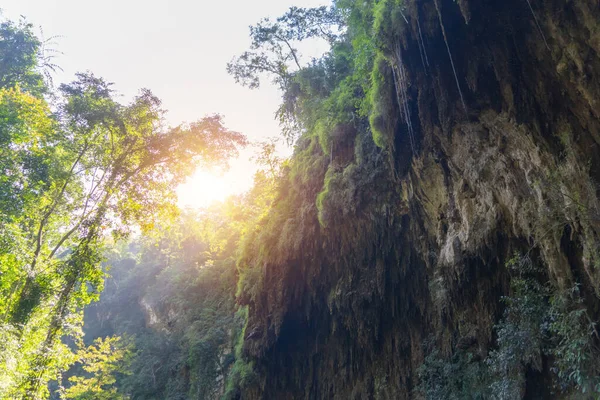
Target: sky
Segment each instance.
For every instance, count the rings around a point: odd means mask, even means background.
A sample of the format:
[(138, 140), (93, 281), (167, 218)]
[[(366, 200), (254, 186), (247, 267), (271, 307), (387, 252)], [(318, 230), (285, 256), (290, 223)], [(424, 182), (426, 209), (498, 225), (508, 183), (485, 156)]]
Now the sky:
[[(264, 17), (276, 17), (284, 13), (290, 6), (311, 7), (330, 4), (327, 0), (104, 0), (3, 0), (0, 7), (5, 18), (16, 19), (23, 15), (46, 39), (55, 37), (53, 48), (61, 52), (55, 61), (63, 70), (54, 77), (56, 83), (72, 81), (76, 72), (89, 71), (114, 83), (124, 102), (135, 96), (140, 88), (148, 88), (163, 101), (163, 106), (168, 110), (167, 121), (173, 126), (215, 113), (224, 114), (226, 127), (246, 134), (251, 141), (259, 141), (279, 135), (278, 123), (273, 118), (280, 101), (280, 94), (264, 79), (260, 90), (250, 90), (235, 83), (225, 70), (226, 63), (249, 47), (249, 27)], [(180, 206), (200, 207), (229, 195), (249, 189), (256, 168), (249, 159), (254, 151), (248, 148), (232, 163), (229, 171), (222, 175), (200, 170), (185, 184), (178, 189)], [(318, 55), (326, 48), (317, 44), (303, 50), (306, 57)], [(280, 150), (284, 156), (291, 153), (291, 148), (282, 145)]]

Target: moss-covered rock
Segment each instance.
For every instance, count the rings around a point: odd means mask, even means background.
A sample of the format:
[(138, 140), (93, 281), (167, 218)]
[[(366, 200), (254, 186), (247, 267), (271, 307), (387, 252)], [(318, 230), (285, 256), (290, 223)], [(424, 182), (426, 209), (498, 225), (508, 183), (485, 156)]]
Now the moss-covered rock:
[[(482, 360), (501, 348), (497, 336), (515, 275), (507, 266), (514, 253), (528, 254), (541, 268), (536, 280), (558, 292), (577, 286), (581, 292), (580, 306), (594, 323), (600, 315), (599, 237), (600, 225), (597, 182), (600, 178), (600, 69), (599, 10), (595, 1), (547, 0), (530, 4), (519, 0), (496, 1), (410, 0), (346, 3), (352, 23), (370, 26), (368, 36), (377, 55), (370, 64), (368, 84), (354, 93), (362, 98), (352, 129), (332, 140), (337, 123), (322, 122), (318, 136), (311, 132), (301, 140), (291, 163), (291, 173), (266, 225), (245, 253), (247, 262), (260, 269), (261, 282), (253, 297), (242, 301), (249, 306), (248, 328), (260, 333), (244, 342), (245, 356), (256, 363), (257, 383), (242, 394), (243, 398), (308, 398), (312, 399), (419, 398), (423, 374), (418, 373), (424, 361), (442, 368), (426, 344), (434, 343), (439, 359), (456, 361), (451, 368), (472, 368), (473, 357)], [(551, 357), (541, 352), (539, 365), (528, 359), (520, 363), (518, 396), (557, 398), (577, 388), (557, 386)], [(354, 25), (348, 31), (364, 33), (354, 43), (365, 42), (364, 32)], [(343, 104), (360, 104), (344, 98)]]

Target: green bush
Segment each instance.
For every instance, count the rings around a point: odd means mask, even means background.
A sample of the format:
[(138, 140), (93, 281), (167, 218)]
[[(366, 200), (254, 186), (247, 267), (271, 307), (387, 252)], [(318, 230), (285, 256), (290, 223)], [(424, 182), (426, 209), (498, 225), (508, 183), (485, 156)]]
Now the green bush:
[(565, 291), (558, 290), (547, 283), (540, 283), (541, 268), (534, 266), (528, 258), (515, 257), (507, 264), (513, 275), (511, 282), (511, 294), (502, 299), (506, 306), (502, 319), (495, 326), (497, 336), (495, 349), (491, 350), (487, 356), (481, 360), (465, 350), (457, 350), (452, 356), (444, 358), (435, 347), (428, 354), (418, 371), (419, 381), (417, 391), (428, 399), (459, 399), (488, 398), (508, 400), (521, 398), (525, 391), (527, 369), (544, 372), (543, 361), (550, 362), (551, 377), (555, 382), (554, 389), (571, 397), (593, 393), (600, 393), (600, 350), (597, 345), (598, 335), (596, 327), (584, 305), (579, 285)]
[(417, 372), (420, 382), (415, 390), (427, 399), (446, 400), (463, 400), (489, 399), (491, 395), (488, 380), (488, 371), (485, 364), (477, 360), (474, 354), (461, 351), (449, 358), (443, 358), (438, 349), (433, 349), (425, 358), (423, 363)]
[(591, 320), (583, 303), (579, 286), (575, 286), (571, 289), (555, 294), (550, 300), (550, 305), (548, 317), (548, 326), (552, 340), (552, 344), (548, 352), (554, 359), (553, 371), (556, 373), (560, 387), (564, 390), (574, 389), (579, 392), (584, 393), (595, 392), (600, 394), (600, 350), (597, 343), (598, 339), (598, 333), (596, 327), (596, 323)]

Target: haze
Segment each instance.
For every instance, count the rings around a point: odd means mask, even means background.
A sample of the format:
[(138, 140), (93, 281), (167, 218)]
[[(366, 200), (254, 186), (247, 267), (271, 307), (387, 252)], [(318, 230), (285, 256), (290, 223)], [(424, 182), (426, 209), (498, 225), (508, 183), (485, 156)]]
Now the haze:
[[(114, 0), (100, 1), (52, 0), (4, 0), (2, 8), (4, 16), (13, 19), (23, 15), (37, 27), (41, 28), (44, 39), (57, 36), (52, 47), (62, 52), (55, 61), (64, 70), (55, 76), (55, 83), (70, 81), (76, 72), (89, 70), (95, 74), (115, 83), (115, 87), (126, 99), (135, 95), (140, 88), (147, 87), (163, 100), (164, 107), (169, 110), (167, 121), (173, 125), (199, 118), (206, 114), (218, 113), (223, 114), (228, 127), (246, 134), (252, 142), (279, 135), (279, 128), (273, 116), (280, 100), (277, 90), (265, 81), (261, 89), (252, 91), (236, 84), (225, 70), (226, 63), (249, 46), (248, 26), (267, 16), (276, 17), (293, 5), (311, 7), (330, 3), (318, 0), (280, 0), (248, 1), (238, 0), (214, 2), (174, 0), (170, 1)], [(249, 160), (253, 150), (247, 149), (232, 163), (230, 171), (222, 176), (200, 171), (178, 190), (181, 206), (201, 206), (249, 188), (256, 168)], [(323, 49), (311, 48), (307, 52), (317, 54)], [(289, 147), (281, 146), (282, 153), (290, 153)]]

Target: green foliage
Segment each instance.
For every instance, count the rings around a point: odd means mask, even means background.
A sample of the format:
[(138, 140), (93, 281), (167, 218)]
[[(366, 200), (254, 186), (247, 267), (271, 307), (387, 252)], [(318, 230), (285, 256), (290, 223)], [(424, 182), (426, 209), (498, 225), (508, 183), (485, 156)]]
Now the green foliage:
[(246, 336), (246, 330), (248, 314), (248, 307), (240, 307), (236, 313), (237, 328), (234, 341), (235, 345), (234, 349), (235, 361), (231, 367), (225, 388), (222, 398), (226, 400), (231, 400), (239, 398), (242, 390), (256, 383), (257, 378), (253, 362), (249, 361), (244, 358), (243, 351), (244, 339)]
[(109, 335), (127, 335), (135, 345), (136, 352), (131, 359), (130, 374), (120, 376), (114, 384), (121, 392), (138, 399), (214, 398), (216, 378), (226, 366), (220, 356), (230, 345), (229, 333), (233, 325), (233, 288), (235, 284), (235, 265), (229, 256), (219, 256), (228, 246), (221, 238), (228, 226), (217, 232), (212, 231), (224, 221), (221, 216), (211, 213), (202, 218), (189, 212), (177, 225), (164, 227), (162, 232), (154, 237), (141, 238), (140, 242), (131, 244), (123, 251), (112, 255), (111, 277), (106, 280), (107, 288), (98, 302), (87, 309), (84, 327), (87, 339)]
[(487, 399), (492, 398), (492, 391), (487, 382), (488, 374), (485, 364), (477, 362), (475, 354), (468, 352), (458, 352), (449, 359), (442, 357), (438, 350), (434, 349), (425, 357), (423, 364), (418, 368), (419, 383), (415, 391), (421, 393), (426, 399), (447, 400)]
[(124, 400), (129, 397), (119, 393), (117, 389), (114, 385), (117, 380), (118, 374), (128, 374), (131, 355), (131, 350), (129, 346), (118, 337), (97, 338), (93, 344), (85, 348), (80, 349), (77, 353), (78, 363), (81, 363), (85, 376), (72, 376), (69, 378), (70, 386), (63, 392), (64, 399), (87, 400)]
[(373, 32), (380, 47), (384, 48), (395, 45), (399, 36), (400, 28), (406, 21), (403, 14), (404, 0), (377, 0), (373, 7)]
[(600, 355), (600, 349), (598, 345), (598, 334), (595, 323), (590, 317), (581, 297), (579, 286), (575, 286), (571, 289), (554, 295), (550, 300), (550, 306), (548, 318), (548, 328), (553, 337), (552, 344), (548, 352), (554, 359), (554, 371), (557, 375), (559, 384), (563, 390), (573, 388), (582, 393), (600, 393), (600, 367), (597, 362)]
[(527, 258), (516, 257), (509, 261), (508, 266), (514, 275), (511, 281), (511, 294), (503, 299), (506, 306), (503, 317), (496, 326), (497, 339), (495, 348), (484, 358), (478, 357), (466, 350), (458, 350), (449, 358), (443, 358), (435, 347), (429, 352), (419, 370), (420, 381), (417, 391), (429, 399), (462, 399), (473, 398), (516, 399), (521, 398), (525, 392), (527, 370), (542, 371), (544, 362), (550, 363), (550, 370), (553, 374), (555, 390), (571, 397), (593, 393), (600, 393), (600, 375), (597, 364), (600, 353), (596, 343), (597, 337), (596, 325), (591, 319), (586, 309), (578, 286), (566, 291), (558, 290), (540, 282), (541, 270)]
[(43, 101), (15, 87), (10, 89), (0, 89), (0, 163), (3, 173), (0, 177), (0, 209), (5, 219), (15, 222), (23, 218), (23, 212), (40, 201), (40, 195), (49, 189), (51, 174), (59, 171), (53, 171), (53, 163), (60, 162), (60, 154), (55, 150), (47, 147), (58, 137), (55, 133), (56, 125), (51, 117), (48, 105)]
[(380, 0), (375, 2), (374, 1), (373, 12), (373, 30), (376, 34), (381, 35), (387, 33), (386, 31), (389, 29), (388, 20), (394, 4), (397, 1), (393, 0)]
[(230, 229), (222, 215), (212, 213), (201, 217), (189, 213), (183, 217), (179, 226), (171, 226), (156, 238), (147, 238), (142, 245), (138, 264), (131, 268), (131, 262), (122, 263), (111, 271), (120, 278), (106, 282), (117, 289), (107, 293), (89, 312), (85, 326), (86, 334), (92, 337), (104, 334), (101, 321), (105, 318), (111, 334), (127, 334), (134, 338), (137, 351), (132, 360), (131, 374), (117, 382), (123, 391), (135, 398), (213, 398), (217, 390), (217, 377), (228, 369), (221, 357), (225, 350), (231, 346), (229, 336), (234, 324), (233, 289), (235, 285), (235, 264), (229, 252), (232, 247), (226, 242), (237, 239), (230, 237)]
[(327, 168), (327, 162), (329, 158), (323, 152), (317, 138), (311, 137), (305, 137), (300, 139), (296, 146), (294, 155), (290, 163), (289, 180), (295, 184), (304, 186), (310, 183), (314, 183), (317, 190), (321, 189), (322, 182), (317, 179), (323, 177)]
[(128, 104), (117, 103), (111, 84), (91, 74), (77, 74), (76, 80), (53, 91), (44, 85), (43, 73), (55, 67), (43, 53), (44, 44), (33, 35), (31, 24), (6, 22), (0, 24), (0, 321), (4, 329), (0, 347), (7, 356), (0, 363), (2, 378), (0, 398), (45, 398), (49, 394), (45, 384), (74, 362), (74, 356), (65, 339), (81, 337), (82, 308), (98, 297), (103, 285), (104, 273), (100, 267), (104, 247), (111, 235), (121, 237), (128, 235), (136, 225), (147, 231), (159, 221), (166, 221), (175, 215), (175, 187), (199, 165), (224, 167), (229, 158), (237, 154), (237, 148), (246, 144), (245, 136), (224, 128), (220, 115), (210, 116), (196, 122), (168, 129), (164, 127), (160, 102), (150, 91), (144, 90)]
[(517, 275), (511, 282), (512, 294), (504, 299), (506, 306), (504, 317), (496, 327), (498, 349), (490, 352), (487, 362), (493, 375), (496, 379), (491, 383), (491, 387), (497, 398), (502, 399), (520, 398), (525, 389), (525, 369), (530, 368), (538, 371), (542, 369), (543, 327), (547, 309), (547, 291), (532, 275), (537, 271), (529, 260), (516, 257), (507, 264)]
[[(314, 36), (299, 34), (295, 27), (304, 27), (307, 15), (328, 15), (325, 9), (313, 9), (305, 14), (298, 14), (292, 9), (274, 23), (266, 20), (252, 28), (253, 43), (249, 54), (262, 49), (279, 60), (281, 65), (296, 64), (293, 73), (284, 68), (264, 68), (259, 71), (270, 73), (279, 82), (283, 95), (283, 102), (277, 113), (285, 137), (292, 140), (302, 135), (296, 144), (296, 151), (290, 166), (289, 177), (294, 184), (301, 184), (316, 189), (314, 200), (322, 227), (334, 216), (327, 209), (339, 209), (342, 216), (356, 211), (354, 190), (358, 181), (371, 182), (381, 172), (369, 173), (363, 162), (374, 159), (361, 151), (371, 152), (371, 144), (365, 144), (364, 134), (370, 124), (374, 142), (381, 148), (392, 148), (397, 109), (391, 66), (377, 40), (393, 30), (392, 23), (402, 16), (402, 4), (397, 1), (336, 1), (325, 22), (330, 29), (341, 23), (344, 27), (334, 36), (327, 34), (331, 48), (324, 56), (307, 64), (290, 62), (296, 52), (285, 43), (291, 38), (299, 41)], [(247, 84), (233, 68), (248, 64), (239, 60), (236, 64), (230, 64), (230, 71), (237, 80)], [(260, 283), (260, 271), (247, 269), (248, 279)], [(273, 251), (263, 246), (260, 255)], [(393, 20), (385, 14), (392, 11)], [(255, 84), (257, 70), (253, 70)], [(283, 208), (273, 213), (284, 212)]]
[(233, 364), (230, 375), (223, 399), (235, 399), (239, 397), (242, 391), (246, 388), (256, 384), (257, 380), (256, 372), (254, 370), (254, 365), (252, 362), (248, 362), (241, 358), (240, 358)]
[(227, 65), (227, 70), (235, 79), (238, 83), (251, 88), (258, 88), (260, 84), (260, 74), (270, 74), (274, 82), (283, 89), (287, 88), (294, 73), (294, 69), (298, 70), (302, 68), (300, 57), (295, 46), (300, 41), (313, 38), (322, 38), (332, 43), (338, 39), (334, 29), (341, 23), (340, 17), (334, 8), (323, 7), (314, 8), (303, 8), (293, 7), (275, 21), (266, 18), (250, 28), (251, 45), (250, 50), (245, 52)]
[(340, 174), (336, 173), (331, 167), (327, 172), (325, 178), (324, 186), (322, 191), (318, 195), (316, 201), (317, 208), (319, 212), (319, 221), (322, 226), (327, 226), (327, 222), (329, 219), (326, 213), (326, 207), (325, 203), (328, 201), (330, 196), (335, 192), (340, 190), (339, 186), (341, 178)]
[(257, 222), (263, 219), (273, 200), (276, 182), (280, 178), (282, 161), (274, 151), (275, 141), (261, 143), (256, 159), (262, 167), (256, 174), (254, 187), (244, 195), (230, 198), (222, 204), (197, 212), (186, 210), (176, 224), (163, 224), (158, 231), (144, 235), (139, 240), (124, 247), (114, 246), (109, 261), (112, 267), (99, 302), (90, 306), (86, 311), (84, 330), (87, 338), (117, 335), (132, 337), (136, 351), (131, 360), (131, 374), (118, 378), (115, 384), (120, 391), (136, 399), (179, 399), (184, 398), (203, 399), (216, 398), (227, 392), (226, 396), (232, 396), (245, 385), (254, 382), (253, 364), (244, 360), (242, 348), (248, 309), (242, 308), (236, 311), (235, 294), (236, 281), (248, 284), (246, 272), (242, 267), (237, 275), (236, 260), (240, 242), (257, 229)]
[[(250, 49), (228, 65), (228, 70), (238, 82), (253, 88), (259, 86), (259, 75), (265, 73), (270, 75), (279, 86), (283, 94), (283, 102), (277, 113), (285, 137), (292, 142), (303, 132), (317, 135), (325, 152), (330, 153), (338, 138), (332, 137), (340, 124), (355, 124), (368, 84), (368, 72), (371, 67), (373, 50), (365, 32), (347, 25), (348, 19), (355, 16), (337, 4), (331, 8), (322, 7), (306, 9), (293, 7), (274, 22), (266, 19), (251, 28), (252, 45)], [(331, 46), (331, 50), (322, 57), (307, 64), (301, 62), (295, 46), (297, 42), (316, 38), (325, 39)]]
[(368, 96), (368, 103), (370, 107), (369, 121), (374, 141), (380, 148), (386, 148), (393, 139), (394, 129), (394, 124), (390, 117), (394, 112), (394, 100), (395, 92), (393, 92), (393, 87), (390, 83), (391, 79), (391, 68), (386, 58), (382, 55), (378, 54), (374, 62), (373, 69), (371, 75), (371, 87)]
[(511, 282), (513, 294), (505, 299), (507, 306), (504, 318), (497, 327), (498, 339), (498, 350), (491, 352), (488, 362), (493, 373), (501, 377), (492, 384), (493, 391), (503, 398), (512, 398), (522, 392), (524, 385), (524, 367), (542, 370), (542, 356), (550, 356), (553, 362), (552, 370), (555, 374), (558, 381), (558, 388), (563, 391), (573, 391), (582, 393), (599, 392), (600, 374), (596, 361), (600, 355), (600, 350), (595, 343), (597, 333), (584, 305), (578, 287), (565, 291), (553, 289), (545, 285), (541, 285), (535, 277), (539, 272), (527, 258), (514, 258), (509, 266), (520, 275)]
[(42, 53), (43, 44), (34, 34), (32, 25), (22, 19), (17, 23), (5, 20), (0, 23), (0, 88), (13, 88), (18, 85), (25, 91), (36, 96), (40, 96), (47, 91), (43, 78), (43, 71), (40, 70), (47, 64)]

